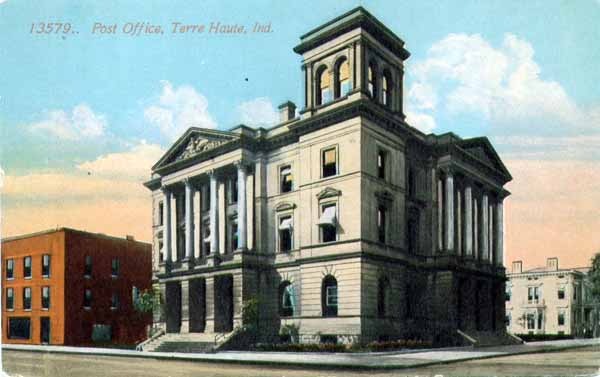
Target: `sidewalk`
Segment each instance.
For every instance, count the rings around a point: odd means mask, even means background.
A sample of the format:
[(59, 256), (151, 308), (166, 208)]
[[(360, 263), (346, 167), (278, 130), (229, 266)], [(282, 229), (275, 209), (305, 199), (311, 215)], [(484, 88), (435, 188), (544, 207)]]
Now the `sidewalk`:
[(259, 352), (249, 352), (231, 351), (202, 354), (146, 352), (100, 348), (92, 348), (57, 346), (9, 345), (2, 345), (3, 350), (63, 353), (99, 356), (111, 356), (193, 361), (296, 366), (311, 368), (387, 369), (395, 369), (419, 367), (463, 361), (531, 353), (554, 352), (561, 350), (596, 345), (600, 345), (600, 338), (537, 342), (533, 342), (522, 345), (490, 347), (473, 349), (469, 347), (446, 349), (373, 353), (335, 353), (331, 354), (313, 353)]

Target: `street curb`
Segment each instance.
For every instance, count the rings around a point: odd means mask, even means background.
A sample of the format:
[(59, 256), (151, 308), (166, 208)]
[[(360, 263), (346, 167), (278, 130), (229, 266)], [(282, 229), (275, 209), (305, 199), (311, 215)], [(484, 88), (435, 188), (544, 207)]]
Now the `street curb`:
[[(386, 370), (420, 368), (438, 365), (444, 365), (461, 362), (530, 354), (559, 352), (564, 350), (598, 346), (599, 342), (594, 344), (580, 344), (556, 346), (531, 350), (526, 350), (459, 358), (447, 360), (435, 360), (402, 364), (371, 365), (342, 363), (332, 363), (324, 364), (295, 361), (253, 360), (227, 359), (210, 357), (200, 358), (189, 355), (178, 353), (145, 353), (137, 351), (122, 351), (110, 349), (99, 349), (95, 353), (88, 350), (79, 350), (74, 347), (70, 349), (52, 349), (45, 346), (41, 347), (22, 345), (2, 345), (2, 349), (23, 352), (33, 352), (101, 356), (131, 357), (138, 358), (148, 358), (158, 360), (168, 360), (193, 362), (218, 363), (242, 365), (262, 365), (274, 367), (293, 367), (307, 369), (350, 370)], [(437, 349), (441, 351), (446, 349)]]

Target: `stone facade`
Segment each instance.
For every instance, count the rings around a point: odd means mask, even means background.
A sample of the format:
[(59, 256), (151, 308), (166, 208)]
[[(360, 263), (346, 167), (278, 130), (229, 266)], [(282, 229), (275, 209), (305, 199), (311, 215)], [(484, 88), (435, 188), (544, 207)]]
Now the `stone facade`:
[(508, 274), (505, 299), (506, 303), (506, 322), (508, 331), (518, 334), (556, 334), (571, 335), (579, 337), (588, 336), (600, 336), (598, 326), (598, 302), (594, 300), (591, 292), (592, 286), (586, 274), (589, 268), (559, 269), (557, 258), (548, 258), (546, 267), (538, 268), (522, 271), (522, 261), (513, 262), (512, 272)]
[(281, 104), (281, 123), (269, 129), (240, 126), (224, 132), (191, 127), (152, 168), (152, 178), (146, 183), (153, 197), (154, 281), (165, 297), (164, 309), (155, 315), (155, 324), (171, 332), (227, 332), (240, 323), (243, 301), (255, 298), (259, 303), (259, 325), (263, 338), (277, 337), (283, 325), (297, 326), (301, 340), (351, 342), (404, 337), (432, 339), (456, 335), (456, 328), (468, 331), (504, 331), (503, 200), (509, 193), (502, 186), (512, 178), (486, 137), (463, 139), (453, 134), (426, 135), (405, 123), (402, 104), (404, 62), (409, 56), (403, 41), (362, 8), (357, 8), (302, 36), (294, 51), (302, 55), (305, 105), (297, 118), (293, 102)]

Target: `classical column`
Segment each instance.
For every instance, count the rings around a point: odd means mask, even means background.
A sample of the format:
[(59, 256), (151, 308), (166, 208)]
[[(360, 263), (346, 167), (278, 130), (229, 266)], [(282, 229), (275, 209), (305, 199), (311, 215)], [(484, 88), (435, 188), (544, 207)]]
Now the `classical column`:
[(499, 267), (503, 265), (503, 235), (504, 231), (503, 226), (503, 220), (504, 214), (503, 207), (503, 203), (500, 198), (496, 206), (496, 235), (495, 239), (496, 243), (496, 263)]
[(247, 174), (246, 167), (242, 161), (236, 163), (237, 168), (238, 190), (237, 206), (238, 208), (238, 249), (243, 250), (247, 250), (247, 223), (246, 182)]
[(465, 201), (464, 225), (465, 232), (464, 237), (465, 249), (466, 256), (473, 257), (473, 208), (472, 189), (470, 185), (465, 188)]
[(438, 214), (438, 250), (443, 250), (444, 246), (444, 241), (443, 236), (444, 234), (443, 229), (444, 225), (443, 208), (443, 182), (441, 178), (437, 182), (437, 202), (438, 206), (437, 210)]
[(456, 211), (456, 253), (459, 255), (464, 255), (463, 246), (463, 241), (462, 237), (463, 233), (462, 229), (463, 225), (462, 202), (462, 193), (460, 190), (456, 190), (456, 207), (455, 205)]
[(210, 171), (209, 173), (210, 181), (210, 213), (209, 211), (210, 219), (210, 254), (214, 256), (219, 255), (219, 238), (218, 231), (219, 233), (218, 220), (218, 182), (216, 174), (214, 171)]
[(446, 204), (446, 249), (449, 251), (454, 249), (454, 184), (452, 172), (448, 171), (446, 174), (446, 196), (445, 194)]
[(494, 240), (495, 242), (494, 231), (494, 204), (490, 202), (489, 209), (489, 221), (488, 226), (489, 258), (489, 262), (492, 264), (496, 263), (495, 262), (495, 251), (494, 249), (495, 245)]
[(194, 255), (194, 232), (193, 209), (193, 188), (191, 183), (189, 179), (184, 179), (185, 187), (185, 260), (190, 260)]
[(479, 245), (479, 209), (478, 202), (475, 197), (473, 200), (473, 238), (472, 236), (473, 242), (473, 246), (474, 258), (478, 259), (480, 258)]
[(164, 250), (163, 254), (166, 259), (166, 262), (169, 263), (172, 261), (171, 248), (171, 201), (172, 193), (167, 187), (163, 186), (161, 189), (164, 195), (163, 216), (163, 246)]
[(488, 214), (489, 207), (488, 200), (488, 195), (484, 193), (482, 197), (481, 212), (481, 230), (482, 234), (481, 243), (481, 259), (485, 261), (489, 261), (489, 248), (488, 233), (489, 229), (488, 222), (489, 219)]

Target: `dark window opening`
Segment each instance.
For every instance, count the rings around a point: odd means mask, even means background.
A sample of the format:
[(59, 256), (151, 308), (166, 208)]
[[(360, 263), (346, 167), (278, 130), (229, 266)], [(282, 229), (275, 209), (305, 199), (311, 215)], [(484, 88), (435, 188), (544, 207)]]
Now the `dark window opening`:
[(291, 216), (280, 217), (279, 226), (279, 248), (281, 252), (291, 251), (292, 247), (292, 220)]
[(378, 236), (378, 240), (381, 244), (386, 242), (386, 221), (387, 209), (383, 206), (378, 206), (377, 216)]
[(44, 287), (42, 287), (42, 308), (45, 309), (49, 309), (50, 307), (50, 288), (46, 286)]
[(89, 256), (89, 255), (85, 257), (85, 265), (84, 274), (86, 277), (90, 277), (92, 274), (92, 256)]
[(32, 271), (32, 260), (30, 256), (28, 256), (24, 258), (24, 277), (27, 278), (31, 278)]
[(85, 289), (84, 292), (84, 302), (83, 304), (84, 308), (91, 308), (92, 300), (92, 294), (91, 289)]
[(336, 148), (330, 148), (322, 152), (322, 172), (323, 178), (333, 176), (337, 174), (337, 163)]
[(290, 317), (294, 315), (295, 307), (295, 297), (293, 287), (289, 281), (284, 281), (279, 288), (279, 295), (280, 299), (279, 304), (279, 312), (281, 317)]
[(49, 277), (50, 275), (51, 258), (50, 255), (46, 254), (45, 253), (42, 257), (42, 276), (45, 277)]
[(382, 179), (386, 179), (386, 163), (387, 153), (384, 151), (380, 150), (378, 151), (377, 162), (378, 174), (378, 178)]
[(338, 315), (338, 289), (337, 280), (333, 276), (329, 275), (323, 279), (321, 297), (322, 295), (322, 313), (323, 317), (334, 317)]
[(158, 209), (158, 216), (159, 222), (158, 220), (158, 225), (162, 226), (164, 223), (164, 204), (163, 202), (159, 202)]
[(293, 188), (293, 177), (291, 171), (291, 167), (289, 166), (285, 166), (280, 169), (280, 189), (281, 193), (291, 192)]
[(113, 277), (117, 277), (119, 275), (120, 267), (120, 262), (118, 258), (114, 258), (112, 259), (111, 268), (111, 274)]
[(7, 288), (6, 293), (6, 308), (9, 310), (13, 310), (14, 308), (14, 292), (13, 288)]
[(23, 306), (24, 310), (31, 310), (31, 288), (29, 287), (25, 287), (23, 290)]
[(31, 326), (29, 318), (9, 318), (8, 338), (11, 339), (26, 340), (30, 339)]

